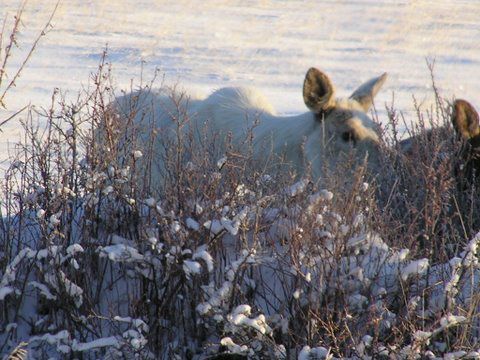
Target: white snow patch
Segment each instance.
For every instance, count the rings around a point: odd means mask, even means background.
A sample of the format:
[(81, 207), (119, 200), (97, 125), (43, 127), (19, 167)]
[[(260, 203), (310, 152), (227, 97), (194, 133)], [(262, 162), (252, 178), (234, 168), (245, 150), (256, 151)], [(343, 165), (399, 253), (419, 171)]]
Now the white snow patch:
[(216, 164), (218, 169), (220, 169), (224, 166), (228, 159), (227, 156), (225, 156), (223, 157), (218, 160)]
[(307, 187), (307, 186), (309, 183), (309, 181), (305, 179), (303, 179), (290, 186), (285, 189), (285, 192), (288, 196), (293, 197), (304, 192)]
[(29, 281), (29, 285), (39, 290), (41, 295), (50, 300), (56, 300), (57, 298), (56, 296), (52, 294), (46, 285), (39, 283), (35, 281), (31, 281), (30, 283)]
[(198, 231), (200, 229), (200, 225), (197, 221), (190, 217), (189, 216), (186, 220), (186, 226), (190, 229), (196, 231)]
[(227, 347), (230, 352), (234, 354), (245, 354), (248, 350), (248, 346), (244, 345), (236, 345), (230, 337), (225, 337), (221, 339), (220, 344)]
[(115, 244), (117, 245), (112, 245), (104, 247), (99, 247), (97, 251), (99, 251), (101, 256), (108, 257), (111, 261), (120, 262), (130, 262), (141, 261), (145, 258), (134, 248), (123, 244)]
[(10, 286), (6, 286), (1, 288), (0, 289), (0, 301), (3, 301), (7, 295), (8, 295), (14, 292), (14, 288)]
[(298, 360), (302, 360), (323, 359), (330, 359), (331, 357), (331, 353), (330, 355), (329, 350), (323, 347), (319, 347), (311, 348), (311, 347), (307, 345), (303, 347), (298, 356)]
[(403, 281), (406, 281), (410, 276), (415, 275), (421, 275), (428, 269), (429, 265), (429, 260), (425, 258), (424, 259), (416, 260), (412, 261), (404, 267), (401, 271), (401, 276)]
[(53, 335), (49, 333), (39, 336), (34, 336), (29, 339), (30, 343), (38, 341), (44, 341), (51, 345), (58, 344), (62, 341), (68, 341), (70, 337), (70, 333), (66, 330), (63, 330)]
[(220, 221), (215, 219), (213, 220), (209, 220), (204, 223), (203, 226), (211, 231), (211, 233), (215, 234), (216, 235), (220, 233), (220, 232), (224, 230), (224, 228)]
[(195, 261), (185, 260), (184, 259), (183, 265), (183, 269), (186, 275), (188, 276), (192, 274), (200, 274), (201, 272), (201, 264)]
[(73, 256), (78, 253), (84, 252), (84, 251), (83, 247), (79, 244), (73, 244), (66, 248), (66, 250), (67, 254)]
[(133, 158), (136, 160), (141, 159), (139, 158), (143, 157), (143, 153), (139, 150), (136, 150), (134, 151), (133, 152)]
[(120, 347), (120, 343), (116, 337), (114, 336), (110, 336), (112, 337), (107, 337), (98, 339), (85, 343), (81, 343), (74, 339), (72, 343), (72, 350), (75, 351), (81, 352), (86, 351), (93, 349), (107, 347), (113, 347), (111, 346), (118, 348)]
[(201, 247), (193, 254), (192, 259), (195, 260), (202, 260), (206, 263), (208, 272), (212, 272), (214, 268), (214, 264), (213, 257), (206, 251), (204, 247)]

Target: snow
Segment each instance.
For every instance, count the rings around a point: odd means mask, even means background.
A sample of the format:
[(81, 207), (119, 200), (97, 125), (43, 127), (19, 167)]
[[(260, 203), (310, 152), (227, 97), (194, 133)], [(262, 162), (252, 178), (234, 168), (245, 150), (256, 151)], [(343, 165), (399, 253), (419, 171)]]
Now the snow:
[(208, 272), (212, 272), (214, 268), (214, 264), (213, 257), (206, 251), (204, 246), (202, 246), (193, 254), (192, 259), (195, 260), (199, 259), (203, 260), (206, 264), (207, 266)]
[(112, 336), (110, 337), (102, 338), (98, 339), (85, 343), (81, 343), (74, 340), (72, 344), (72, 350), (81, 352), (97, 348), (114, 346), (115, 347), (120, 347), (120, 343), (116, 337)]
[(255, 318), (248, 318), (245, 314), (241, 313), (233, 313), (230, 318), (231, 323), (237, 326), (243, 326), (250, 327), (258, 331), (262, 334), (265, 334), (271, 332), (270, 327), (266, 324), (265, 317), (262, 313)]
[(431, 332), (427, 332), (419, 330), (417, 330), (413, 335), (414, 339), (418, 341), (427, 341), (432, 335), (432, 333)]
[[(19, 252), (7, 267), (3, 276), (1, 280), (0, 285), (3, 289), (7, 288), (7, 285), (15, 280), (17, 268), (21, 262), (25, 257), (29, 258), (37, 254), (29, 248), (24, 248)], [(3, 290), (4, 292), (10, 290)]]
[[(406, 2), (376, 1), (268, 1), (253, 0), (248, 2), (207, 0), (192, 6), (191, 1), (163, 2), (148, 0), (89, 1), (73, 0), (61, 3), (51, 31), (44, 38), (18, 83), (6, 99), (7, 111), (0, 110), (0, 121), (29, 102), (39, 107), (48, 105), (53, 88), (61, 88), (71, 99), (96, 68), (104, 46), (108, 42), (117, 86), (128, 91), (131, 77), (137, 79), (142, 65), (146, 79), (158, 65), (167, 83), (176, 83), (206, 94), (219, 87), (231, 85), (252, 85), (260, 88), (280, 115), (305, 112), (301, 91), (305, 70), (315, 65), (330, 74), (341, 96), (347, 94), (363, 81), (384, 71), (389, 73), (387, 85), (376, 100), (381, 122), (385, 121), (383, 105), (395, 96), (396, 106), (408, 116), (412, 113), (412, 93), (425, 107), (432, 103), (432, 88), (424, 58), (434, 59), (438, 85), (445, 98), (459, 96), (478, 101), (480, 82), (471, 75), (478, 73), (480, 66), (477, 40), (480, 36), (480, 3), (471, 1)], [(219, 256), (202, 244), (210, 240), (202, 238), (188, 249), (183, 242), (170, 244), (148, 233), (149, 249), (141, 248), (142, 254), (132, 246), (133, 240), (113, 235), (111, 245), (97, 248), (99, 254), (130, 273), (146, 264), (156, 271), (153, 253), (179, 263), (188, 281), (195, 283), (199, 273), (216, 280), (200, 286), (202, 293), (195, 308), (205, 325), (210, 318), (229, 330), (216, 340), (233, 353), (249, 354), (250, 347), (233, 341), (252, 331), (258, 339), (271, 333), (271, 319), (260, 301), (231, 307), (232, 299), (240, 295), (240, 281), (255, 290), (266, 284), (246, 274), (272, 275), (267, 272), (275, 268), (285, 270), (285, 278), (264, 277), (272, 289), (271, 302), (296, 299), (300, 305), (310, 296), (328, 297), (341, 286), (351, 315), (366, 309), (379, 318), (379, 329), (392, 327), (400, 315), (389, 311), (387, 298), (401, 289), (411, 298), (405, 299), (413, 312), (444, 310), (447, 302), (469, 304), (472, 292), (478, 292), (478, 248), (480, 232), (469, 242), (458, 256), (443, 264), (431, 265), (427, 259), (410, 259), (409, 249), (391, 249), (377, 234), (361, 231), (367, 214), (358, 213), (347, 225), (342, 216), (326, 211), (335, 194), (325, 189), (308, 196), (308, 212), (316, 220), (314, 233), (325, 246), (319, 257), (328, 260), (339, 234), (345, 237), (345, 253), (323, 268), (313, 263), (284, 268), (292, 248), (271, 242), (276, 249), (269, 254), (236, 248), (232, 258)], [(61, 265), (69, 270), (34, 268), (44, 276), (42, 281), (24, 280), (33, 294), (54, 301), (60, 293), (71, 297), (80, 312), (85, 291), (69, 279), (81, 267), (75, 258), (85, 252), (81, 245), (70, 242), (68, 247), (23, 248), (6, 267), (0, 282), (0, 302), (19, 292), (21, 265)], [(257, 205), (235, 208), (218, 199), (218, 213), (210, 215), (208, 205), (194, 204), (194, 211), (170, 216), (166, 222), (173, 239), (203, 236), (205, 230), (237, 239), (241, 229), (249, 242), (247, 221)], [(45, 342), (55, 346), (60, 354), (128, 344), (137, 350), (147, 344), (143, 334), (149, 332), (148, 321), (125, 316), (114, 316), (122, 333), (98, 339), (85, 338), (80, 342), (66, 330), (30, 337), (29, 342)], [(28, 2), (18, 48), (10, 63), (12, 68), (19, 65), (36, 32), (45, 22), (52, 5), (48, 0)], [(467, 323), (467, 317), (442, 311), (433, 328), (412, 329), (413, 340), (428, 343), (446, 329)], [(285, 239), (292, 230), (302, 235), (302, 228), (289, 216), (301, 212), (301, 208), (289, 209), (264, 209), (263, 218), (287, 229)], [(6, 157), (7, 142), (21, 138), (20, 124), (15, 120), (3, 126), (0, 133), (0, 161)], [(35, 220), (55, 231), (59, 230), (66, 215), (59, 211), (45, 219), (46, 210), (33, 207)], [(329, 348), (304, 346), (300, 351), (298, 359), (331, 358)], [(131, 170), (111, 167), (87, 181), (94, 182), (129, 176)], [(304, 179), (284, 189), (282, 194), (292, 198), (307, 193), (309, 182)], [(168, 212), (168, 206), (152, 197), (140, 201), (164, 218)], [(237, 199), (254, 197), (258, 189), (240, 184), (229, 194)], [(291, 275), (298, 279), (289, 293), (277, 294), (274, 285), (283, 281)], [(3, 0), (0, 16), (11, 15), (18, 4), (18, 0)], [(29, 193), (25, 201), (34, 206), (45, 189), (38, 187)], [(217, 160), (216, 180), (223, 177), (227, 155)], [(445, 354), (446, 359), (479, 355), (474, 352), (457, 351)], [(364, 335), (357, 351), (375, 345), (371, 336)], [(58, 185), (56, 195), (76, 197), (72, 189)], [(108, 182), (102, 191), (105, 196), (120, 190)], [(407, 345), (401, 353), (417, 355), (413, 346)], [(130, 154), (136, 161), (144, 156), (139, 149)], [(368, 192), (369, 183), (360, 183), (360, 192)], [(283, 318), (283, 332), (287, 334), (289, 319)], [(16, 322), (4, 327), (7, 332), (16, 329)], [(427, 288), (432, 290), (424, 304), (423, 293)], [(124, 287), (128, 298), (137, 290)], [(413, 280), (408, 290), (401, 281)], [(317, 204), (327, 209), (319, 214)], [(34, 319), (39, 328), (44, 319)], [(268, 174), (261, 181), (273, 181)], [(224, 266), (218, 274), (214, 266)], [(91, 203), (100, 201), (92, 194)]]
[(222, 227), (226, 230), (232, 235), (234, 236), (238, 234), (239, 228), (240, 223), (237, 221), (233, 221), (225, 217), (223, 217), (220, 219), (220, 223)]
[(247, 315), (247, 316), (251, 314), (251, 306), (247, 304), (243, 304), (237, 306), (232, 313), (235, 316), (239, 314)]
[(112, 245), (104, 247), (99, 247), (98, 250), (102, 256), (108, 256), (109, 259), (113, 261), (129, 262), (140, 261), (143, 259), (143, 255), (142, 255), (133, 247), (122, 244), (115, 244), (117, 245)]
[[(66, 293), (72, 297), (78, 309), (83, 303), (83, 289), (71, 281), (67, 278), (63, 271), (59, 271), (55, 274), (51, 272), (46, 274), (45, 275), (45, 281), (55, 288), (56, 291), (60, 293), (62, 287), (66, 292)], [(62, 283), (61, 288), (59, 283), (60, 281)]]
[(329, 350), (323, 347), (319, 347), (311, 348), (311, 347), (307, 345), (303, 347), (298, 356), (298, 360), (322, 359), (329, 359), (332, 357), (329, 353)]
[(136, 150), (133, 152), (133, 156), (135, 160), (137, 160), (141, 158), (142, 156), (143, 158), (143, 154), (140, 150)]
[[(475, 356), (469, 357), (471, 356), (467, 356), (466, 357), (467, 353), (466, 351), (456, 351), (454, 352), (453, 352), (445, 354), (443, 358), (446, 360), (450, 360), (466, 358), (475, 358)], [(474, 355), (473, 352), (472, 355)]]
[(200, 224), (196, 221), (190, 217), (186, 219), (186, 226), (191, 229), (197, 231), (200, 229)]
[(220, 344), (227, 347), (230, 352), (234, 354), (242, 354), (247, 352), (248, 350), (248, 346), (244, 345), (241, 346), (234, 343), (232, 339), (229, 337), (225, 337), (221, 339)]
[(458, 324), (467, 321), (467, 318), (463, 316), (457, 316), (449, 314), (445, 316), (440, 319), (440, 325), (444, 328), (445, 328), (457, 325)]
[(403, 282), (404, 281), (406, 281), (410, 276), (415, 275), (420, 275), (424, 273), (427, 269), (429, 265), (429, 263), (428, 259), (419, 259), (421, 260), (416, 260), (412, 261), (402, 269), (401, 274)]
[(304, 179), (303, 179), (285, 189), (285, 192), (288, 196), (293, 197), (304, 192), (308, 184), (308, 181)]
[(114, 190), (113, 186), (109, 185), (110, 186), (105, 187), (103, 191), (103, 194), (106, 195), (107, 195), (113, 192)]
[(1, 288), (0, 289), (0, 301), (3, 301), (7, 295), (8, 295), (14, 292), (14, 288), (10, 286), (6, 286)]
[(181, 230), (181, 226), (179, 222), (178, 221), (174, 221), (171, 226), (171, 228), (172, 232), (177, 233)]
[(147, 198), (149, 199), (145, 199), (144, 201), (147, 206), (152, 208), (156, 206), (156, 200), (153, 198)]
[(148, 326), (143, 320), (139, 319), (134, 319), (130, 317), (125, 317), (115, 316), (114, 319), (116, 321), (128, 323), (132, 324), (138, 329), (139, 329), (144, 332), (148, 332), (149, 328)]
[(53, 335), (49, 333), (45, 334), (41, 336), (34, 336), (29, 339), (30, 344), (31, 343), (37, 341), (44, 341), (50, 344), (58, 344), (62, 341), (68, 340), (70, 336), (69, 332), (67, 330), (63, 330)]
[(57, 297), (51, 293), (47, 286), (36, 281), (32, 281), (28, 284), (35, 288), (39, 290), (41, 295), (42, 295), (47, 299), (52, 300), (56, 300)]
[(216, 163), (218, 169), (220, 169), (224, 166), (227, 161), (227, 157), (225, 156), (221, 158), (217, 161), (217, 165)]
[(74, 256), (75, 254), (84, 252), (84, 251), (83, 247), (79, 244), (73, 244), (69, 246), (68, 246), (66, 250), (67, 254)]
[(60, 224), (61, 222), (62, 221), (58, 218), (58, 214), (54, 214), (50, 216), (50, 225), (52, 228)]
[(209, 220), (204, 223), (203, 226), (211, 231), (215, 235), (220, 233), (224, 228), (223, 224), (218, 220), (214, 219), (215, 220)]
[(185, 260), (183, 264), (183, 269), (185, 273), (187, 276), (193, 274), (200, 274), (201, 272), (201, 264), (195, 261)]
[[(54, 87), (60, 89), (72, 98), (97, 67), (103, 49), (107, 43), (116, 81), (122, 89), (130, 89), (130, 79), (138, 78), (142, 68), (144, 79), (153, 74), (154, 68), (158, 67), (168, 83), (178, 82), (195, 92), (206, 93), (225, 85), (253, 85), (262, 89), (279, 114), (298, 113), (306, 110), (300, 93), (304, 75), (308, 67), (317, 66), (330, 74), (341, 93), (344, 97), (363, 81), (385, 71), (390, 74), (386, 86), (377, 99), (377, 109), (382, 110), (385, 103), (391, 101), (393, 91), (398, 108), (408, 114), (413, 112), (412, 93), (426, 106), (432, 102), (430, 77), (424, 59), (434, 60), (438, 86), (448, 99), (455, 95), (476, 101), (480, 92), (480, 84), (474, 76), (479, 70), (477, 39), (480, 35), (480, 24), (477, 20), (480, 7), (479, 2), (442, 0), (437, 2), (381, 1), (272, 1), (253, 0), (247, 3), (239, 2), (207, 0), (192, 6), (190, 1), (169, 2), (120, 0), (112, 1), (94, 0), (86, 3), (81, 0), (71, 0), (60, 4), (53, 21), (53, 29), (43, 38), (17, 84), (5, 100), (9, 114), (29, 103), (47, 107)], [(18, 67), (36, 35), (44, 25), (55, 5), (49, 0), (28, 2), (24, 14), (22, 31), (18, 39), (19, 47), (10, 60), (10, 70)], [(19, 139), (21, 131), (16, 120), (2, 126), (0, 137), (0, 154), (5, 154), (7, 143)], [(18, 0), (3, 0), (0, 19), (8, 15), (7, 30), (19, 4)], [(3, 111), (0, 118), (7, 118)]]
[(55, 245), (48, 248), (39, 250), (36, 255), (36, 259), (39, 260), (45, 259), (46, 258), (50, 255), (56, 256), (55, 255), (57, 254), (58, 250), (58, 246), (55, 246)]
[(216, 235), (220, 233), (221, 231), (225, 230), (233, 236), (237, 235), (240, 228), (241, 221), (244, 220), (249, 210), (248, 208), (244, 208), (243, 210), (233, 217), (233, 219), (229, 219), (228, 217), (224, 216), (221, 217), (220, 220), (215, 219), (204, 222), (203, 225), (205, 228), (210, 229), (211, 232)]
[[(430, 265), (427, 259), (410, 259), (408, 249), (394, 249), (389, 247), (378, 234), (361, 229), (348, 239), (348, 231), (342, 230), (346, 216), (335, 213), (329, 207), (333, 194), (325, 190), (306, 199), (305, 206), (318, 201), (322, 202), (320, 212), (326, 216), (321, 226), (328, 226), (332, 231), (327, 239), (317, 247), (300, 247), (294, 251), (299, 254), (294, 263), (290, 263), (292, 245), (277, 243), (270, 247), (233, 249), (220, 256), (209, 245), (186, 247), (181, 241), (165, 242), (166, 249), (155, 257), (147, 250), (143, 256), (133, 246), (134, 240), (114, 234), (107, 238), (113, 245), (98, 247), (99, 254), (112, 262), (111, 267), (119, 266), (133, 273), (132, 268), (142, 274), (142, 266), (153, 267), (153, 272), (161, 268), (163, 262), (173, 266), (180, 265), (188, 284), (198, 284), (201, 293), (195, 306), (199, 321), (205, 325), (211, 320), (226, 330), (217, 340), (230, 351), (247, 354), (255, 348), (237, 340), (246, 334), (255, 334), (255, 338), (270, 342), (274, 324), (272, 316), (278, 315), (276, 323), (287, 330), (289, 319), (279, 310), (290, 301), (301, 305), (321, 296), (327, 302), (341, 289), (349, 316), (355, 317), (365, 313), (378, 319), (379, 331), (394, 328), (401, 315), (389, 306), (390, 297), (403, 293), (407, 294), (408, 307), (410, 312), (437, 311), (454, 302), (465, 304), (471, 300), (470, 292), (478, 287), (479, 273), (474, 254), (477, 250), (478, 234), (467, 243), (458, 257), (444, 263)], [(34, 337), (34, 341), (42, 341), (55, 346), (57, 353), (68, 353), (72, 351), (88, 351), (96, 348), (125, 346), (140, 350), (146, 346), (150, 326), (149, 319), (136, 319), (120, 311), (118, 316), (109, 315), (104, 318), (109, 322), (119, 322), (111, 329), (118, 329), (119, 333), (103, 333), (111, 337), (101, 339), (83, 338), (81, 344), (77, 335), (50, 334)], [(86, 255), (82, 246), (75, 243), (67, 247), (54, 245), (34, 251), (26, 247), (8, 265), (2, 278), (0, 294), (19, 291), (15, 288), (16, 272), (27, 260), (38, 266), (42, 264), (70, 266), (68, 262)], [(53, 300), (64, 294), (71, 298), (79, 310), (84, 306), (84, 290), (67, 278), (69, 272), (47, 267), (42, 279), (26, 283), (35, 290), (34, 294)], [(405, 345), (399, 352), (407, 355), (416, 354), (416, 343), (429, 344), (447, 329), (457, 326), (466, 326), (468, 319), (455, 312), (442, 311), (431, 326), (412, 330), (412, 344)], [(224, 224), (226, 219), (231, 223), (240, 223), (260, 211), (254, 206), (231, 203), (216, 207), (218, 215), (225, 215), (218, 222), (227, 237), (234, 237)], [(201, 228), (194, 230), (184, 224), (188, 219), (166, 210), (164, 228), (177, 241), (183, 236), (196, 236), (208, 229)], [(331, 358), (330, 350), (322, 347), (308, 348), (302, 342), (299, 358)], [(243, 287), (255, 289), (255, 294), (265, 294), (268, 308), (261, 301), (248, 303), (249, 298), (238, 297)], [(300, 205), (296, 203), (281, 210), (299, 233), (301, 229), (294, 219), (301, 211)], [(376, 346), (371, 338), (363, 336), (355, 345), (359, 353), (368, 354)], [(341, 257), (332, 257), (339, 239), (343, 239)], [(158, 233), (158, 227), (148, 227), (145, 232), (147, 239)], [(304, 232), (305, 240), (317, 240), (313, 232)], [(198, 274), (209, 278), (208, 282), (201, 283)], [(121, 293), (129, 291), (121, 286), (113, 291)], [(178, 297), (183, 301), (189, 294), (179, 293)], [(286, 194), (282, 191), (277, 197), (284, 199)], [(172, 223), (180, 229), (173, 232)], [(154, 236), (151, 244), (159, 243)], [(58, 326), (47, 331), (59, 331)], [(214, 266), (225, 266), (220, 271)], [(234, 297), (242, 302), (231, 302)], [(352, 214), (351, 221), (359, 217)], [(438, 291), (433, 291), (432, 286), (437, 287)], [(36, 219), (36, 212), (30, 215)]]

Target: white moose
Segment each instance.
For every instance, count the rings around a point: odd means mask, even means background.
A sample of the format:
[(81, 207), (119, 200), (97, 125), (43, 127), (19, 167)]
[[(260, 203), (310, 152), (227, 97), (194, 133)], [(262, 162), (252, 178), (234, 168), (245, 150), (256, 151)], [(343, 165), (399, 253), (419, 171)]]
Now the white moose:
[[(139, 124), (138, 118), (142, 118), (143, 122), (152, 122), (162, 135), (158, 137), (158, 153), (153, 156), (164, 156), (164, 147), (160, 144), (163, 136), (175, 137), (175, 118), (179, 116), (178, 103), (187, 108), (189, 124), (183, 127), (182, 132), (193, 129), (196, 133), (206, 124), (211, 132), (221, 139), (230, 135), (234, 144), (239, 144), (245, 138), (246, 129), (252, 129), (253, 135), (254, 156), (258, 158), (265, 156), (265, 148), (274, 154), (283, 156), (286, 161), (292, 165), (299, 175), (303, 175), (306, 170), (306, 163), (311, 165), (313, 179), (320, 179), (325, 164), (334, 166), (340, 155), (354, 150), (357, 159), (364, 160), (367, 155), (369, 164), (375, 164), (378, 158), (379, 135), (377, 125), (367, 114), (375, 96), (387, 78), (386, 73), (363, 84), (347, 99), (336, 99), (334, 86), (328, 76), (316, 68), (309, 68), (304, 81), (303, 92), (304, 101), (310, 111), (300, 115), (283, 117), (275, 115), (273, 108), (259, 92), (253, 89), (240, 87), (228, 87), (219, 89), (204, 99), (177, 100), (177, 106), (173, 106), (171, 96), (149, 94), (136, 99), (136, 107), (147, 106), (148, 110), (140, 116), (141, 111), (136, 110), (137, 124)], [(157, 171), (163, 171), (161, 164)]]

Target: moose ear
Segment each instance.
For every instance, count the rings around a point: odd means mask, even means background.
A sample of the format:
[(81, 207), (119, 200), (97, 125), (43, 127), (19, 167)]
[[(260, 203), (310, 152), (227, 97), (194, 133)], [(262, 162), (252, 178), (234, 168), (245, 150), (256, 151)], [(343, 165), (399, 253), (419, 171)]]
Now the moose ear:
[(334, 88), (328, 76), (316, 68), (310, 68), (306, 75), (303, 88), (303, 93), (304, 101), (307, 107), (314, 112), (318, 113), (333, 107), (335, 105)]
[(470, 103), (466, 101), (461, 99), (454, 100), (452, 115), (452, 122), (455, 129), (458, 134), (464, 139), (468, 140), (480, 135), (479, 120), (479, 116), (477, 112), (474, 108)]
[(387, 73), (383, 73), (381, 76), (371, 79), (363, 84), (357, 89), (353, 93), (349, 98), (357, 101), (365, 111), (368, 111), (372, 104), (373, 104), (373, 100), (376, 95), (384, 83), (387, 77)]

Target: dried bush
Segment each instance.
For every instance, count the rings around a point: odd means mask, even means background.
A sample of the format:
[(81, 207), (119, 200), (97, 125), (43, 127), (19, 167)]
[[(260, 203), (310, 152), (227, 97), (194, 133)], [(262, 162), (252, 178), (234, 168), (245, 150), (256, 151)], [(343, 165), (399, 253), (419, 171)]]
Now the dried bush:
[[(151, 110), (148, 103), (138, 112), (138, 93), (154, 91), (155, 81), (131, 90), (119, 107), (108, 64), (105, 57), (91, 80), (92, 85), (71, 105), (55, 92), (50, 109), (36, 113), (30, 111), (24, 120), (25, 138), (3, 182), (2, 220), (0, 224), (0, 351), (7, 355), (21, 340), (29, 343), (25, 348), (32, 357), (189, 359), (252, 358), (327, 358), (477, 356), (478, 303), (477, 217), (474, 181), (464, 185), (457, 177), (459, 144), (449, 126), (448, 107), (440, 103), (425, 116), (419, 107), (410, 153), (396, 151), (406, 145), (395, 135), (399, 117), (390, 109), (393, 140), (387, 139), (381, 175), (373, 178), (364, 165), (351, 172), (355, 156), (349, 156), (318, 185), (284, 171), (280, 158), (273, 157), (276, 165), (266, 168), (252, 156), (251, 135), (240, 145), (210, 136), (206, 130), (200, 142), (182, 128), (189, 120), (188, 97), (172, 92), (174, 137), (162, 137), (163, 151), (156, 149), (156, 136), (163, 136), (152, 121), (138, 126), (140, 117)], [(166, 173), (162, 184), (156, 186), (151, 177), (157, 167)], [(432, 132), (423, 126), (430, 121), (437, 126)]]

